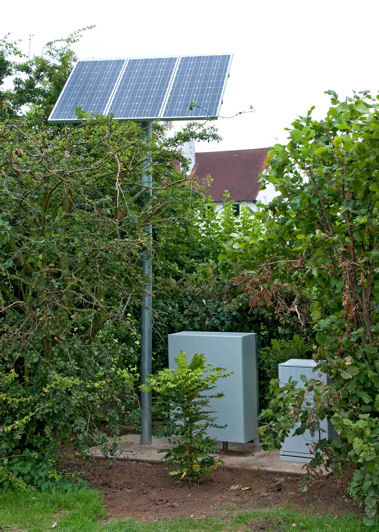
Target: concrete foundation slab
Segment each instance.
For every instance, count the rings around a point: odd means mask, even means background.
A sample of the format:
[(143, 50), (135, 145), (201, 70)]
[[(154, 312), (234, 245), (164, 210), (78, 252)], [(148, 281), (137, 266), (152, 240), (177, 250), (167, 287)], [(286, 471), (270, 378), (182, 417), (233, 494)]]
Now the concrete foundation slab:
[[(224, 462), (223, 466), (225, 467), (266, 471), (299, 475), (304, 475), (306, 471), (303, 463), (295, 462), (285, 462), (280, 460), (280, 451), (264, 451), (251, 442), (243, 444), (233, 443), (229, 443), (228, 451), (223, 454), (221, 442), (219, 456)], [(155, 463), (162, 462), (163, 455), (159, 451), (169, 447), (167, 439), (163, 438), (153, 437), (151, 445), (142, 445), (140, 442), (140, 435), (136, 434), (128, 434), (120, 438), (118, 449), (114, 458), (121, 460), (128, 460), (143, 461)], [(95, 447), (88, 450), (90, 455), (96, 457), (104, 457), (103, 452), (99, 448)]]

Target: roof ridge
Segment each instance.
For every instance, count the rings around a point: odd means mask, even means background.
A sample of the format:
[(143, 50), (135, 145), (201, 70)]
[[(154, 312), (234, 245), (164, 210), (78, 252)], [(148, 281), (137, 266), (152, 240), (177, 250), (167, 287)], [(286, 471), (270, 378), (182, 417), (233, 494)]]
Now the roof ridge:
[(200, 152), (196, 152), (195, 155), (206, 154), (215, 154), (228, 153), (245, 152), (249, 152), (263, 150), (270, 150), (272, 146), (267, 146), (269, 147), (255, 148), (245, 149), (225, 150), (208, 151)]

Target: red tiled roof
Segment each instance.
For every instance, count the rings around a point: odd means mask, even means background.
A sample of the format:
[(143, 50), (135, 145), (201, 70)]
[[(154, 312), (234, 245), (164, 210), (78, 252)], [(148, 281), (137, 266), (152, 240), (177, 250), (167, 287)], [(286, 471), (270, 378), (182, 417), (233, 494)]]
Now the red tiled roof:
[(270, 148), (262, 148), (260, 149), (253, 149), (229, 151), (211, 152), (196, 153), (195, 169), (191, 172), (203, 182), (209, 176), (214, 180), (206, 192), (216, 201), (225, 201), (224, 191), (228, 190), (231, 199), (235, 201), (256, 201), (259, 189), (258, 175), (263, 170), (268, 152)]

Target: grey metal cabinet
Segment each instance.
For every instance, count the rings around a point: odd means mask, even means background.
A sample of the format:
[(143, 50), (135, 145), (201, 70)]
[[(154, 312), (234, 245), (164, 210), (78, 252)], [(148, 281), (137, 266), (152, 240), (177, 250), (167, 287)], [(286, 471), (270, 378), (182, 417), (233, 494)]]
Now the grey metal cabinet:
[(212, 405), (218, 425), (226, 425), (225, 429), (210, 428), (207, 434), (218, 441), (244, 443), (257, 438), (258, 383), (257, 376), (256, 333), (230, 333), (185, 331), (168, 335), (169, 355), (169, 368), (175, 368), (174, 360), (181, 349), (186, 353), (188, 360), (196, 353), (205, 355), (207, 362), (211, 365), (225, 368), (228, 372), (233, 371), (232, 375), (218, 381), (215, 393), (223, 393), (223, 397), (212, 400)]
[[(319, 371), (313, 371), (317, 364), (313, 360), (303, 359), (291, 359), (283, 363), (278, 365), (279, 375), (279, 380), (281, 385), (288, 383), (290, 377), (298, 382), (297, 387), (303, 387), (303, 383), (301, 380), (301, 375), (305, 375), (309, 379), (316, 379), (326, 383), (327, 381), (327, 376)], [(293, 431), (284, 441), (280, 452), (281, 460), (290, 461), (309, 462), (314, 456), (309, 449), (309, 445), (318, 441), (318, 435), (316, 434), (312, 437), (310, 431), (306, 430), (303, 435), (294, 435)], [(323, 419), (320, 425), (323, 431), (321, 437), (327, 439), (330, 435), (330, 427), (327, 419)], [(312, 402), (312, 398), (310, 395), (307, 399), (308, 402)]]

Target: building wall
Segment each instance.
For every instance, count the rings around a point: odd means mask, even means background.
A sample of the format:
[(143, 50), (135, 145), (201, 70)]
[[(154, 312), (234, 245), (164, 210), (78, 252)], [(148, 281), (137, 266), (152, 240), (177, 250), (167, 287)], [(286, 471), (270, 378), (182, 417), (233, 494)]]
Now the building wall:
[(189, 162), (189, 173), (194, 168), (195, 164), (195, 145), (194, 141), (190, 141), (185, 143), (181, 146), (181, 151), (183, 155)]
[(266, 205), (272, 201), (272, 199), (280, 194), (277, 190), (276, 192), (274, 185), (270, 183), (270, 184), (267, 185), (265, 190), (260, 190), (258, 194), (258, 200)]
[[(233, 202), (235, 203), (239, 203), (240, 207), (242, 206), (246, 206), (253, 211), (257, 211), (258, 209), (257, 204), (253, 202), (249, 202), (245, 201), (247, 202)], [(216, 212), (220, 212), (223, 208), (225, 203), (223, 202), (215, 202), (216, 209)]]

